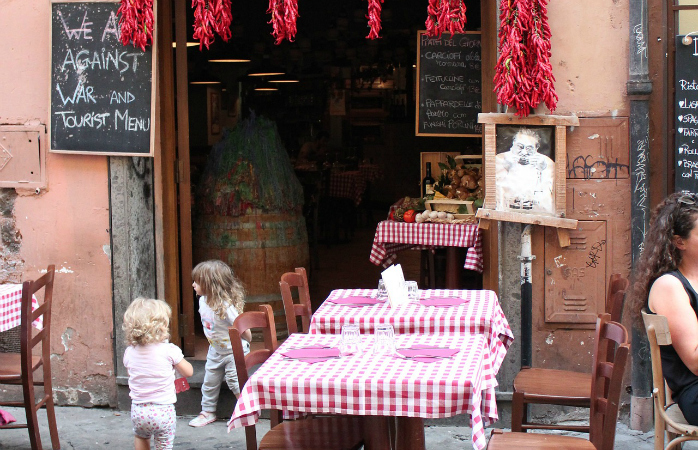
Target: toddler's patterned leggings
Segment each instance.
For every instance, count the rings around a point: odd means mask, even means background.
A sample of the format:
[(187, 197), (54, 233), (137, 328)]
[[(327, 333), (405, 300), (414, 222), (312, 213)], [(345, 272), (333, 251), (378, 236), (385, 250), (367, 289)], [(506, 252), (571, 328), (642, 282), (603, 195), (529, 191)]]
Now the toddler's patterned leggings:
[(176, 416), (174, 404), (138, 403), (133, 403), (131, 409), (131, 418), (135, 435), (141, 438), (149, 439), (153, 436), (156, 450), (168, 450), (172, 449), (175, 435), (176, 423)]

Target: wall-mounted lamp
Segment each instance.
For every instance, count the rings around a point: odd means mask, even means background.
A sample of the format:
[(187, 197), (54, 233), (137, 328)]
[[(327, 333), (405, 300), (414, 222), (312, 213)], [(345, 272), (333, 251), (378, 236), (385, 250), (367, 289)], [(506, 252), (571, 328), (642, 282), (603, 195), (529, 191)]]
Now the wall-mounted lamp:
[(698, 30), (694, 31), (692, 31), (686, 34), (682, 39), (682, 43), (687, 46), (692, 44), (694, 39), (691, 35), (696, 34), (698, 34)]

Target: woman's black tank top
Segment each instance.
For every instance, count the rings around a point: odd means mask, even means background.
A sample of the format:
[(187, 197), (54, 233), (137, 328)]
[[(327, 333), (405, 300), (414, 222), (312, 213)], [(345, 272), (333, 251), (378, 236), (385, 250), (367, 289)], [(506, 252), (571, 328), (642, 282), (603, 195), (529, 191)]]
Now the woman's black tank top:
[[(698, 377), (690, 371), (680, 358), (673, 345), (660, 346), (660, 351), (662, 362), (662, 368), (664, 377), (675, 399), (684, 388), (698, 381)], [(689, 282), (678, 270), (667, 273), (680, 280), (689, 298), (691, 306), (698, 317), (698, 295)], [(646, 309), (651, 312), (648, 304)]]

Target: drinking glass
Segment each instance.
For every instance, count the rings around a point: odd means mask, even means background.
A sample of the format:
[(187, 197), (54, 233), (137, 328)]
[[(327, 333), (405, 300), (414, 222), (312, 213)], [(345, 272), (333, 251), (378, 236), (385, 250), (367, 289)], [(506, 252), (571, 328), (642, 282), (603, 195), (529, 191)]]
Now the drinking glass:
[(387, 291), (383, 279), (379, 279), (378, 285), (377, 298), (386, 298), (387, 296)]
[(417, 300), (419, 296), (418, 287), (418, 285), (416, 281), (407, 281), (406, 283), (407, 289), (408, 299), (412, 301), (413, 300)]
[(346, 324), (342, 326), (339, 348), (340, 352), (340, 356), (346, 356), (355, 355), (360, 356), (362, 352), (361, 349), (361, 344), (360, 329), (358, 324)]
[(376, 325), (374, 334), (375, 340), (373, 350), (374, 355), (390, 355), (396, 352), (393, 326), (388, 324), (380, 324)]

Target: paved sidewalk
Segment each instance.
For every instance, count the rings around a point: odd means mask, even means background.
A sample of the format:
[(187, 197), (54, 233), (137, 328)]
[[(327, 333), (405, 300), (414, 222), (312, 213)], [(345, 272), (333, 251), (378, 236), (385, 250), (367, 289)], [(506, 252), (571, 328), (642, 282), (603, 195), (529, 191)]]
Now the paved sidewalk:
[[(57, 419), (62, 449), (93, 449), (100, 448), (123, 449), (133, 448), (133, 435), (128, 412), (100, 408), (58, 407), (57, 412)], [(244, 430), (235, 428), (231, 433), (227, 433), (225, 419), (201, 428), (192, 428), (187, 425), (191, 417), (179, 417), (174, 448), (180, 450), (223, 449), (245, 449)], [(451, 426), (427, 426), (425, 430), (427, 449), (450, 450), (471, 450), (470, 428)], [(653, 432), (643, 433), (630, 430), (623, 424), (619, 424), (614, 449), (641, 450), (653, 450)], [(16, 430), (0, 430), (0, 449), (15, 450), (26, 450), (30, 448), (26, 428)], [(42, 443), (44, 448), (50, 448), (50, 440), (47, 427), (45, 409), (39, 413), (42, 430)], [(269, 420), (261, 420), (257, 427), (258, 440), (269, 429)], [(24, 422), (24, 411), (18, 408), (4, 408), (15, 416), (19, 422)], [(689, 444), (683, 448), (698, 448), (698, 445)]]

